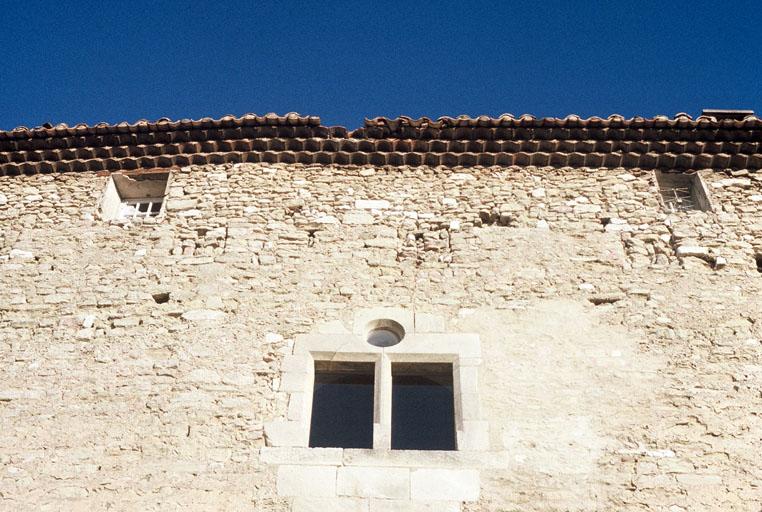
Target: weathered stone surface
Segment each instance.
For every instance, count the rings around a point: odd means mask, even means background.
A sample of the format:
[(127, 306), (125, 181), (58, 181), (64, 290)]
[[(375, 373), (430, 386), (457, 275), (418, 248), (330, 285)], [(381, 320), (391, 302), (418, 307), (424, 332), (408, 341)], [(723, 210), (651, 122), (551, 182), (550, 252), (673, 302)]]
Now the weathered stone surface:
[(370, 512), (460, 512), (461, 506), (459, 502), (429, 501), (396, 500), (376, 499), (369, 499), (370, 508)]
[(9, 254), (10, 259), (25, 260), (34, 258), (34, 254), (30, 251), (28, 251), (17, 249), (12, 249)]
[(480, 485), (479, 472), (475, 470), (435, 469), (414, 469), (411, 473), (411, 499), (416, 500), (471, 501), (475, 501), (479, 498)]
[[(762, 366), (762, 284), (754, 256), (762, 253), (762, 222), (758, 172), (742, 175), (751, 182), (713, 183), (737, 177), (722, 171), (703, 173), (714, 212), (664, 213), (651, 173), (645, 170), (517, 167), (430, 168), (405, 166), (360, 173), (366, 167), (270, 164), (229, 164), (173, 170), (169, 198), (190, 209), (167, 209), (160, 219), (123, 226), (100, 221), (98, 200), (108, 179), (91, 171), (0, 178), (0, 295), (0, 510), (212, 509), (288, 511), (291, 499), (277, 496), (277, 466), (327, 466), (308, 456), (268, 463), (263, 446), (307, 444), (307, 436), (282, 389), (283, 372), (291, 371), (294, 339), (308, 332), (338, 337), (354, 331), (353, 313), (362, 308), (395, 307), (442, 317), (448, 332), (472, 332), (480, 335), (478, 409), (487, 425), (476, 437), (484, 451), (373, 456), (345, 451), (340, 466), (480, 470), (480, 500), (463, 506), (468, 510), (624, 510), (746, 510), (762, 504), (757, 477), (761, 472), (759, 371)], [(346, 503), (380, 507), (395, 501), (361, 497)], [(209, 311), (216, 320), (189, 320), (182, 315), (195, 311)], [(682, 257), (689, 246), (704, 248), (694, 257)], [(386, 202), (356, 205), (359, 197)], [(394, 504), (406, 508), (409, 495)]]
[(355, 496), (371, 498), (400, 499), (407, 499), (410, 495), (410, 470), (403, 468), (371, 467), (339, 467), (337, 478), (337, 491), (340, 496)]
[(294, 447), (262, 447), (260, 450), (260, 462), (267, 464), (276, 464), (274, 465), (289, 464), (324, 465), (338, 466), (342, 465), (343, 448), (316, 448)]
[(359, 200), (359, 199), (355, 201), (355, 208), (360, 209), (386, 209), (390, 207), (389, 201), (385, 200)]
[(333, 498), (308, 498), (296, 497), (293, 502), (291, 512), (369, 512), (369, 505), (368, 500), (357, 498), (349, 498), (345, 497)]
[(186, 320), (193, 321), (211, 321), (220, 320), (225, 317), (225, 313), (221, 311), (211, 310), (191, 310), (182, 314), (182, 318)]
[(311, 497), (332, 497), (336, 496), (336, 468), (331, 466), (285, 465), (278, 466), (277, 486), (279, 495), (284, 496)]

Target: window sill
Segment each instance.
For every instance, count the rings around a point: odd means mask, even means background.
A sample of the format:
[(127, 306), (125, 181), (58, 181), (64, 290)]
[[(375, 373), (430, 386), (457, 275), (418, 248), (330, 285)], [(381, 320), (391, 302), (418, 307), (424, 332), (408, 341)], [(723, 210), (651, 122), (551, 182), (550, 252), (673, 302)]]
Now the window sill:
[(260, 452), (260, 462), (272, 465), (309, 465), (383, 467), (422, 468), (473, 468), (504, 467), (509, 463), (506, 452), (478, 451), (401, 450), (321, 448), (289, 447), (261, 447)]

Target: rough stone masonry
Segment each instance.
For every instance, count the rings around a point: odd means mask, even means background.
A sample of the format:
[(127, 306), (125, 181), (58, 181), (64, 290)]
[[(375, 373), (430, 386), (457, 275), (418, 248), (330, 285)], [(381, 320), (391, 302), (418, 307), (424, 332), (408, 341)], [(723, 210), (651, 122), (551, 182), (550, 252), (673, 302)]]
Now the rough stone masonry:
[[(372, 143), (429, 140), (419, 165), (304, 161), (308, 155), (287, 162), (250, 147), (239, 161), (157, 165), (171, 172), (161, 215), (129, 222), (102, 220), (101, 203), (112, 173), (142, 167), (141, 158), (111, 170), (114, 151), (162, 152), (137, 139), (169, 132), (124, 130), (134, 141), (88, 141), (89, 149), (49, 149), (58, 144), (71, 147), (88, 138), (72, 129), (0, 137), (5, 172), (0, 181), (0, 510), (284, 510), (651, 511), (758, 511), (762, 510), (762, 178), (752, 165), (692, 166), (707, 188), (711, 211), (665, 212), (653, 168), (603, 164), (618, 149), (610, 146), (598, 166), (543, 164), (447, 165), (433, 140), (416, 132), (381, 135)], [(306, 448), (274, 453), (264, 425), (288, 417), (289, 404), (280, 378), (297, 337), (329, 325), (350, 327), (356, 311), (383, 305), (443, 318), (445, 331), (477, 333), (481, 340), (478, 406), (490, 425), (486, 450), (429, 457), (416, 453)], [(739, 148), (760, 141), (760, 129), (738, 130), (738, 143), (716, 124), (705, 129)], [(478, 477), (477, 495), (465, 499), (447, 482), (450, 474), (465, 488)], [(515, 130), (508, 141), (537, 142), (531, 161), (546, 139)], [(366, 139), (330, 132), (324, 140), (360, 146)], [(663, 138), (684, 128), (680, 123), (654, 135)], [(439, 165), (425, 165), (428, 153), (439, 157)], [(756, 161), (759, 149), (751, 149), (745, 163)], [(604, 136), (585, 127), (584, 137)], [(694, 162), (706, 156), (695, 149)]]

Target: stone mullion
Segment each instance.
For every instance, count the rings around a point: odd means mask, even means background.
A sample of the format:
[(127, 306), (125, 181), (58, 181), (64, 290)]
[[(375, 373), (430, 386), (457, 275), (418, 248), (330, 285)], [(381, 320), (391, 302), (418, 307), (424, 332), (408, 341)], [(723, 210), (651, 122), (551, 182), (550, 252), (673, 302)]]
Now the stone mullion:
[(391, 449), (391, 420), (392, 384), (391, 361), (387, 355), (382, 354), (380, 359), (376, 365), (374, 407), (374, 417), (373, 448), (386, 450)]

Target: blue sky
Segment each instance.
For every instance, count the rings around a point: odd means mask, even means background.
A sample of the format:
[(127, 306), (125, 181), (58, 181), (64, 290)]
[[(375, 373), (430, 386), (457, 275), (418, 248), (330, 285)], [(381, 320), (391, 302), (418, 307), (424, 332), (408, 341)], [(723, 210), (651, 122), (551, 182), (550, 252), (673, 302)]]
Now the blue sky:
[(174, 119), (291, 111), (321, 116), (323, 123), (359, 127), (364, 117), (387, 116), (494, 115), (531, 113), (538, 116), (609, 115), (698, 114), (702, 108), (747, 108), (762, 112), (762, 5), (757, 1), (708, 2), (702, 1), (505, 1), (309, 2), (305, 1), (251, 2), (111, 1), (92, 2), (4, 2), (0, 14), (0, 129), (60, 122), (115, 122), (169, 117)]

